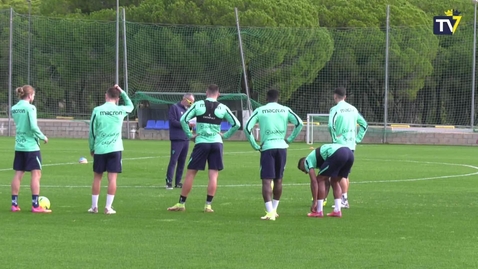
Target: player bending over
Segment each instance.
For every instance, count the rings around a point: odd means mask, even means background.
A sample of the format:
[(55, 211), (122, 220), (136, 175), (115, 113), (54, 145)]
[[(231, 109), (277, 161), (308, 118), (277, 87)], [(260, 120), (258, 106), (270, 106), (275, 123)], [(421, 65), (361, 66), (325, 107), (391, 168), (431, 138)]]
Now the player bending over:
[[(335, 208), (333, 212), (327, 214), (327, 216), (334, 217), (342, 217), (341, 208), (341, 198), (342, 192), (340, 182), (343, 178), (347, 178), (354, 163), (354, 156), (351, 150), (346, 146), (338, 144), (325, 144), (314, 150), (306, 157), (301, 158), (298, 163), (298, 169), (309, 175), (310, 179), (310, 184), (313, 200), (311, 208), (311, 213), (308, 214), (309, 217), (323, 217), (323, 203), (327, 193), (326, 182), (330, 179), (330, 183), (333, 190)], [(319, 171), (316, 176), (315, 169), (318, 167)]]

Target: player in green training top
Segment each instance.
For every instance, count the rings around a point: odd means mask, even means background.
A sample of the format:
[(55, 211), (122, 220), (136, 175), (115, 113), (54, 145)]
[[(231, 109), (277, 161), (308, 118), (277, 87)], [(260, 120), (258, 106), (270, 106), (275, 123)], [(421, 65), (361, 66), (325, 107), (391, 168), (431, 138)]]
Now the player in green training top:
[[(354, 106), (345, 101), (346, 95), (346, 89), (342, 87), (339, 87), (334, 90), (334, 100), (337, 104), (330, 109), (328, 126), (333, 143), (335, 143), (347, 146), (353, 152), (355, 151), (356, 143), (360, 143), (365, 135), (368, 125), (366, 121)], [(341, 181), (342, 195), (342, 208), (349, 208), (349, 204), (347, 194), (349, 186), (349, 178), (347, 177)], [(357, 124), (359, 130), (357, 133)]]
[[(347, 146), (338, 144), (324, 144), (310, 153), (307, 157), (301, 158), (298, 163), (298, 169), (308, 174), (309, 173), (311, 189), (313, 200), (311, 211), (308, 215), (310, 217), (323, 217), (323, 204), (327, 194), (326, 184), (330, 179), (330, 183), (333, 189), (335, 207), (333, 212), (327, 214), (327, 216), (334, 217), (342, 217), (341, 208), (341, 197), (342, 191), (340, 186), (340, 182), (343, 178), (347, 178), (354, 163), (354, 154)], [(317, 167), (320, 171), (316, 175), (315, 170)]]
[[(279, 96), (279, 91), (275, 90), (269, 90), (266, 97), (267, 104), (256, 109), (246, 124), (245, 129), (245, 134), (254, 149), (261, 151), (260, 168), (260, 176), (262, 180), (262, 194), (266, 209), (266, 215), (260, 218), (264, 220), (274, 220), (278, 217), (277, 210), (282, 192), (282, 180), (286, 161), (288, 144), (292, 142), (300, 132), (303, 127), (303, 122), (291, 109), (285, 106), (278, 104)], [(252, 131), (256, 123), (259, 123), (261, 144), (259, 146), (255, 140)], [(286, 138), (286, 134), (289, 121), (293, 124), (294, 128), (290, 136)], [(273, 190), (271, 187), (272, 180), (274, 184)]]
[[(127, 94), (117, 85), (114, 86), (108, 89), (105, 95), (105, 103), (94, 108), (90, 121), (89, 142), (90, 153), (94, 158), (93, 168), (94, 174), (94, 178), (92, 188), (92, 205), (88, 212), (93, 213), (98, 213), (98, 201), (103, 173), (108, 171), (108, 187), (106, 203), (104, 214), (114, 214), (117, 212), (111, 208), (115, 196), (117, 175), (122, 172), (122, 150), (123, 152), (122, 131), (124, 118), (134, 109), (133, 105)], [(124, 105), (117, 105), (120, 97), (124, 100)]]
[(17, 212), (21, 210), (18, 204), (18, 197), (21, 181), (24, 175), (25, 171), (31, 172), (32, 213), (50, 213), (52, 210), (41, 208), (38, 201), (39, 198), (42, 163), (39, 144), (39, 140), (43, 140), (47, 144), (48, 138), (42, 133), (37, 124), (37, 116), (36, 107), (32, 105), (35, 95), (35, 89), (29, 85), (25, 85), (16, 89), (16, 92), (20, 100), (18, 103), (11, 108), (11, 114), (15, 123), (16, 130), (15, 143), (15, 155), (13, 165), (15, 172), (11, 185), (12, 195), (12, 201), (11, 212)]
[[(167, 209), (170, 211), (184, 211), (187, 197), (191, 189), (195, 177), (198, 171), (205, 169), (206, 161), (208, 162), (209, 176), (209, 181), (207, 191), (207, 197), (204, 212), (214, 212), (211, 206), (212, 201), (216, 191), (218, 175), (223, 168), (223, 138), (226, 139), (232, 136), (240, 127), (240, 123), (227, 106), (218, 102), (219, 92), (219, 87), (214, 84), (210, 84), (206, 92), (206, 100), (196, 101), (183, 115), (180, 120), (183, 129), (189, 139), (193, 139), (195, 144), (188, 163), (187, 171), (181, 191), (179, 202), (175, 205)], [(220, 126), (223, 119), (227, 120), (232, 126), (226, 133), (222, 134)], [(196, 117), (196, 136), (191, 131), (189, 125), (190, 120)]]

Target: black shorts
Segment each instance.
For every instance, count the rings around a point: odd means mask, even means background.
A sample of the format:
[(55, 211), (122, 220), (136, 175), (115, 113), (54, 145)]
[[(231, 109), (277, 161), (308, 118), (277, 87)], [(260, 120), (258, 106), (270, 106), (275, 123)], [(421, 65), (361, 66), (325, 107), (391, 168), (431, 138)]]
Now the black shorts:
[(287, 149), (268, 149), (270, 150), (261, 151), (260, 168), (260, 175), (261, 179), (282, 179), (286, 163), (287, 155)]
[(223, 143), (200, 143), (195, 145), (189, 159), (187, 169), (194, 170), (205, 170), (206, 162), (207, 161), (209, 170), (219, 170), (219, 171), (223, 170)]
[(116, 151), (118, 152), (114, 152), (103, 154), (94, 154), (93, 171), (96, 173), (110, 172), (113, 173), (121, 173), (122, 171), (122, 152), (120, 151)]
[(27, 152), (21, 151), (15, 151), (15, 155), (13, 163), (13, 169), (16, 171), (24, 171), (41, 170), (42, 168), (42, 162), (41, 155), (40, 151)]
[(320, 168), (319, 174), (325, 176), (331, 177), (335, 177), (339, 176), (340, 177), (347, 178), (350, 172), (354, 162), (354, 153), (350, 149), (346, 147), (340, 148), (326, 160), (325, 161)]

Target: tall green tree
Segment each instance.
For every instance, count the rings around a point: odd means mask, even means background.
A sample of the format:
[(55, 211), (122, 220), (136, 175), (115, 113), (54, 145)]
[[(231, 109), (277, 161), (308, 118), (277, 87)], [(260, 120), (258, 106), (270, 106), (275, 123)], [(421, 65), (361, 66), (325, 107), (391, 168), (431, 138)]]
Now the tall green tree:
[(37, 18), (34, 25), (35, 36), (33, 41), (34, 47), (34, 79), (35, 85), (42, 93), (42, 98), (38, 100), (45, 110), (55, 114), (72, 115), (88, 115), (93, 107), (104, 101), (104, 92), (115, 82), (115, 24), (111, 22), (104, 22), (80, 20)]
[(464, 1), (456, 0), (448, 1), (440, 0), (434, 1), (433, 5), (426, 4), (422, 1), (414, 0), (409, 1), (421, 8), (426, 14), (430, 22), (434, 16), (443, 16), (445, 11), (453, 9), (460, 11), (462, 18), (455, 34), (451, 36), (441, 36), (438, 38), (439, 42), (439, 51), (436, 58), (433, 62), (433, 74), (427, 79), (424, 87), (420, 90), (419, 95), (422, 101), (421, 108), (423, 109), (422, 118), (422, 123), (435, 124), (445, 124), (470, 125), (471, 114), (472, 78), (472, 70), (473, 52), (472, 48), (473, 36), (473, 26), (474, 6), (471, 1)]
[(320, 7), (319, 17), (322, 24), (335, 28), (332, 32), (335, 45), (334, 53), (331, 59), (320, 73), (313, 85), (304, 87), (297, 94), (297, 101), (290, 104), (304, 108), (300, 101), (304, 99), (304, 95), (301, 91), (307, 92), (311, 96), (331, 101), (321, 103), (328, 104), (323, 107), (307, 107), (308, 112), (328, 112), (329, 107), (333, 104), (331, 98), (331, 90), (338, 86), (346, 86), (348, 90), (348, 100), (357, 105), (369, 121), (382, 121), (384, 108), (385, 48), (386, 5), (391, 3), (390, 20), (391, 26), (390, 37), (389, 74), (389, 122), (413, 122), (416, 115), (409, 113), (415, 102), (417, 93), (423, 86), (427, 77), (432, 73), (432, 62), (436, 55), (438, 47), (438, 41), (430, 29), (431, 25), (422, 11), (405, 0), (385, 1), (374, 1), (356, 0), (350, 1), (318, 0), (314, 2)]
[[(250, 86), (262, 97), (265, 91), (272, 88), (280, 89), (285, 102), (301, 85), (312, 82), (319, 71), (331, 57), (333, 45), (330, 35), (326, 29), (318, 27), (318, 10), (310, 1), (296, 0), (291, 1), (283, 0), (242, 1), (234, 0), (192, 1), (187, 0), (167, 1), (145, 0), (138, 5), (127, 10), (127, 20), (180, 25), (205, 25), (222, 26), (213, 28), (209, 27), (129, 25), (128, 32), (128, 41), (134, 49), (130, 49), (132, 67), (139, 70), (131, 70), (130, 82), (138, 89), (168, 89), (172, 91), (178, 91), (204, 89), (203, 85), (216, 81), (224, 88), (233, 92), (240, 90), (241, 66), (238, 38), (235, 28), (235, 20), (234, 6), (239, 8), (245, 52), (245, 59), (250, 69)], [(114, 10), (105, 10), (91, 14), (91, 18), (114, 16)]]

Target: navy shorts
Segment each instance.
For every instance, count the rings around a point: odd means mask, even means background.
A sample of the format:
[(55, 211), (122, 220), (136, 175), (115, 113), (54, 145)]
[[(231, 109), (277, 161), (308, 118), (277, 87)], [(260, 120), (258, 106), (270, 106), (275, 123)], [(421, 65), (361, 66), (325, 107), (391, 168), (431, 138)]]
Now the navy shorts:
[(350, 172), (354, 162), (354, 153), (350, 149), (345, 147), (340, 148), (325, 161), (320, 168), (319, 175), (331, 177), (340, 177), (347, 178)]
[(118, 152), (114, 152), (103, 154), (94, 154), (93, 169), (94, 172), (97, 173), (109, 172), (112, 173), (121, 173), (122, 171), (122, 152), (120, 151), (116, 151)]
[(194, 170), (205, 170), (206, 162), (207, 161), (209, 170), (219, 170), (219, 171), (223, 170), (223, 143), (200, 143), (195, 145), (190, 156), (188, 164), (187, 169)]
[(270, 150), (261, 151), (260, 167), (260, 173), (261, 179), (282, 179), (286, 163), (287, 153), (287, 149), (268, 149)]
[(15, 155), (13, 163), (13, 169), (16, 171), (24, 171), (41, 170), (42, 168), (42, 162), (41, 155), (40, 151), (27, 152), (21, 151), (15, 151)]

